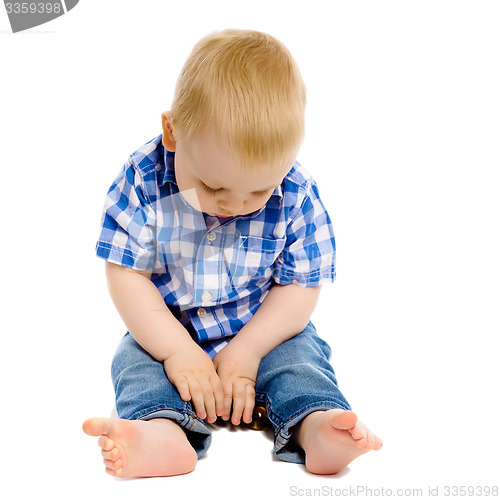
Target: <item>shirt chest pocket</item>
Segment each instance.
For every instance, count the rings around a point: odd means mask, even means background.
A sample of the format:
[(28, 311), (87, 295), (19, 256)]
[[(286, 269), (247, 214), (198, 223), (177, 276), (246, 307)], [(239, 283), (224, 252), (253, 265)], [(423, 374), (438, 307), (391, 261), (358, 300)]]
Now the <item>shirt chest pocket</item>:
[(266, 281), (272, 276), (274, 263), (284, 248), (286, 239), (271, 239), (250, 236), (246, 237), (241, 237), (232, 247), (224, 249), (224, 258), (227, 271), (232, 284), (236, 288), (250, 285), (262, 280)]

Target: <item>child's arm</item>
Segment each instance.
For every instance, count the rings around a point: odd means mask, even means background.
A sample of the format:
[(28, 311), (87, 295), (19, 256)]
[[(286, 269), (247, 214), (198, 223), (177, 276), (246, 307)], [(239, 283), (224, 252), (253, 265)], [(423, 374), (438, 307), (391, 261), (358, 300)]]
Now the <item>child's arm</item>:
[(214, 363), (221, 379), (224, 393), (224, 416), (228, 416), (231, 403), (233, 403), (232, 422), (238, 424), (243, 414), (243, 422), (251, 422), (255, 393), (254, 388), (258, 369), (261, 359), (277, 346), (301, 332), (306, 326), (315, 307), (319, 296), (321, 286), (304, 288), (293, 284), (283, 286), (275, 284), (270, 290), (258, 310), (252, 318), (231, 341), (228, 345), (215, 356)]
[(215, 421), (217, 413), (221, 414), (223, 401), (221, 383), (210, 358), (192, 339), (187, 331), (169, 310), (156, 286), (150, 280), (151, 272), (142, 272), (111, 263), (106, 261), (106, 275), (109, 289), (113, 302), (132, 336), (153, 357), (164, 364), (165, 371), (170, 381), (175, 385), (184, 401), (192, 400), (199, 417), (203, 419), (207, 417), (210, 422)]

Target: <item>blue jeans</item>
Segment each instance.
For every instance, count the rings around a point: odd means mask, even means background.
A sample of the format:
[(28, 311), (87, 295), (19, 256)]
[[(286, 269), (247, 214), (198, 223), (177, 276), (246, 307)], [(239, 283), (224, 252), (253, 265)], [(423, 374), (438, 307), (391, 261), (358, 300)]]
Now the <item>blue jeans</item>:
[[(291, 439), (293, 427), (311, 412), (334, 408), (351, 409), (348, 403), (338, 388), (334, 371), (328, 360), (332, 352), (327, 343), (318, 336), (311, 321), (301, 333), (277, 347), (262, 359), (258, 372), (256, 386), (256, 401), (266, 407), (268, 417), (274, 429), (274, 452), (277, 458), (287, 462), (304, 463), (304, 451)], [(176, 388), (169, 381), (165, 374), (162, 363), (157, 361), (138, 345), (128, 332), (121, 341), (114, 357), (112, 365), (112, 377), (116, 395), (116, 407), (119, 418), (147, 420), (155, 418), (169, 418), (183, 427), (192, 446), (200, 457), (206, 452), (211, 442), (211, 433), (203, 421), (197, 417), (190, 402), (186, 402), (181, 399)]]

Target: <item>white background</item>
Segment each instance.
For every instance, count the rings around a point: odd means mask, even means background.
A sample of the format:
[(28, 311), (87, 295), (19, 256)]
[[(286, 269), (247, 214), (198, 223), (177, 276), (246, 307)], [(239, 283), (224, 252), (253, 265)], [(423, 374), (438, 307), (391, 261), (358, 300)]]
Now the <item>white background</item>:
[[(23, 33), (11, 34), (6, 12), (0, 5), (0, 123), (2, 194), (2, 315), (1, 411), (2, 487), (13, 498), (46, 496), (52, 498), (145, 498), (287, 498), (306, 495), (308, 488), (334, 489), (363, 487), (376, 489), (421, 488), (425, 497), (431, 485), (498, 485), (499, 455), (499, 267), (500, 7), (496, 1), (259, 1), (246, 2), (224, 1), (84, 0), (58, 20)], [(95, 438), (83, 435), (80, 423), (89, 416), (109, 416), (113, 401), (109, 362), (125, 329), (108, 296), (101, 261), (93, 254), (105, 192), (129, 154), (160, 132), (160, 113), (168, 109), (178, 72), (195, 42), (210, 31), (229, 27), (255, 29), (272, 33), (290, 48), (301, 68), (308, 90), (307, 137), (298, 159), (314, 174), (335, 226), (338, 251), (338, 280), (325, 288), (313, 318), (321, 335), (330, 342), (340, 386), (360, 418), (384, 439), (384, 450), (363, 456), (342, 473), (332, 477), (312, 476), (301, 466), (272, 461), (272, 442), (263, 433), (217, 429), (209, 452), (190, 476), (124, 481), (106, 476)]]

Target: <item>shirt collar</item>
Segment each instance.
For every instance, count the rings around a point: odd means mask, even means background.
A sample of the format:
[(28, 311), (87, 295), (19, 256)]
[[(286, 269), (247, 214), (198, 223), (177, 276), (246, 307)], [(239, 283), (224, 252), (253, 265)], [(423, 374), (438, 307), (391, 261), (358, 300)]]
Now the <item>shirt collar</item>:
[[(163, 156), (165, 169), (161, 186), (168, 182), (175, 184), (177, 186), (175, 175), (175, 170), (174, 166), (175, 162), (175, 153), (168, 151), (161, 143), (161, 148), (163, 148)], [(275, 188), (271, 196), (277, 196), (283, 199), (283, 193), (282, 186), (283, 182)]]
[(164, 168), (165, 168), (163, 177), (161, 185), (163, 185), (168, 182), (175, 184), (177, 187), (175, 176), (174, 163), (175, 153), (169, 151), (161, 144), (162, 149), (163, 147), (163, 152)]

